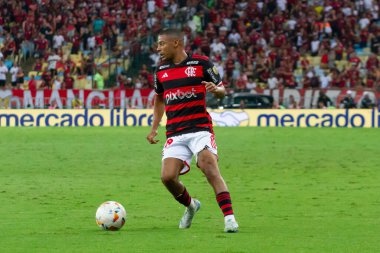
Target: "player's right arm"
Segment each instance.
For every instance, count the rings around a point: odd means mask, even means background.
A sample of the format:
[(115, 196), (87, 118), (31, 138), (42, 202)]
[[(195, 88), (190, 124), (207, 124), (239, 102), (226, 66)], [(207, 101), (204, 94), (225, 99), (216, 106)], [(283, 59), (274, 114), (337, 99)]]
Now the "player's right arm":
[(163, 116), (165, 109), (165, 105), (164, 101), (163, 92), (164, 91), (162, 85), (159, 81), (157, 77), (157, 74), (155, 72), (154, 77), (154, 86), (156, 94), (154, 99), (153, 114), (153, 121), (150, 133), (148, 134), (147, 139), (150, 144), (156, 144), (159, 140), (155, 139), (158, 133), (158, 127), (161, 120)]
[(154, 101), (153, 114), (153, 121), (151, 129), (151, 131), (148, 135), (147, 138), (148, 142), (152, 144), (156, 144), (159, 140), (155, 139), (158, 133), (158, 127), (160, 122), (162, 118), (164, 113), (165, 107), (163, 96), (163, 94), (156, 94), (155, 97)]

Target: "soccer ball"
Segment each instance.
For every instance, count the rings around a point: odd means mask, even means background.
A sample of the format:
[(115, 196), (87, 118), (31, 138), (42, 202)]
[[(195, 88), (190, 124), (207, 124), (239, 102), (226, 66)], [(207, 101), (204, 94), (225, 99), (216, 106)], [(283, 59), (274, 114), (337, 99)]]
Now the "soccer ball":
[(96, 222), (98, 226), (104, 230), (118, 230), (125, 224), (126, 216), (126, 212), (124, 207), (119, 203), (115, 201), (109, 201), (102, 203), (98, 208), (96, 212)]

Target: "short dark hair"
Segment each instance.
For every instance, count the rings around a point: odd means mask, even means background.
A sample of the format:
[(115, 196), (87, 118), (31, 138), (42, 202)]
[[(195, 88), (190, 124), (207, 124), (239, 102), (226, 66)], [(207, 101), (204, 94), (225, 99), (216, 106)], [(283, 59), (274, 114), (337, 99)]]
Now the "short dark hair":
[(179, 39), (183, 39), (183, 32), (178, 29), (172, 28), (166, 28), (162, 29), (159, 33), (159, 35), (166, 35), (179, 38)]

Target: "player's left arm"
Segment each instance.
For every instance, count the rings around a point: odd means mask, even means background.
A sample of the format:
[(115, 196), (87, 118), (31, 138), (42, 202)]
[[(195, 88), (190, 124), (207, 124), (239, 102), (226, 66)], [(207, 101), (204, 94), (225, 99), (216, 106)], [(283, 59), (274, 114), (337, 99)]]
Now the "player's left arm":
[(225, 95), (225, 88), (222, 82), (222, 80), (218, 72), (216, 67), (209, 61), (206, 61), (204, 67), (204, 81), (202, 81), (202, 84), (205, 85), (206, 91), (209, 92), (213, 93), (213, 95), (217, 98), (223, 98)]

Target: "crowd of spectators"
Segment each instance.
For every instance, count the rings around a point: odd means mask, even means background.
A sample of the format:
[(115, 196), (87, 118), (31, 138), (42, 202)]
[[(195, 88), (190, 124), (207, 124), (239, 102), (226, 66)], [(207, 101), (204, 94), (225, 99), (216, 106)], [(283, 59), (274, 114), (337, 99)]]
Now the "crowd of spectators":
[(294, 88), (349, 88), (353, 89), (362, 88), (376, 89), (380, 88), (380, 78), (378, 53), (380, 44), (379, 7), (379, 1), (310, 1), (279, 0), (275, 1), (209, 1), (194, 8), (187, 7), (187, 11), (191, 13), (187, 28), (188, 42), (188, 49), (209, 56), (216, 64), (222, 74), (226, 84), (230, 84), (235, 90), (249, 90), (256, 87), (273, 89), (281, 87)]
[[(268, 89), (283, 88), (340, 88), (380, 90), (380, 63), (378, 57), (380, 44), (379, 1), (375, 0), (215, 0), (49, 0), (28, 0), (22, 1), (0, 0), (0, 62), (11, 58), (16, 66), (19, 61), (30, 57), (36, 60), (32, 70), (42, 77), (44, 88), (73, 88), (79, 76), (94, 76), (99, 71), (94, 59), (101, 57), (109, 49), (114, 56), (135, 59), (139, 59), (141, 55), (148, 55), (149, 59), (134, 75), (126, 76), (124, 66), (115, 69), (118, 75), (115, 83), (118, 87), (152, 88), (152, 73), (159, 60), (155, 47), (156, 33), (164, 27), (176, 27), (185, 31), (186, 51), (209, 56), (218, 70), (230, 92), (237, 91), (248, 91), (254, 88)], [(17, 86), (23, 75), (22, 70), (12, 71), (12, 84)], [(8, 63), (9, 70), (13, 67)]]

